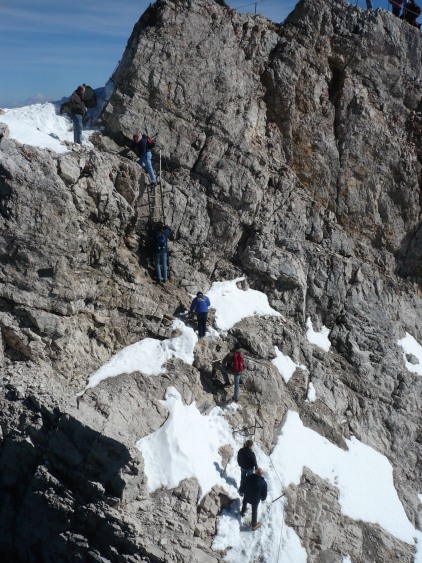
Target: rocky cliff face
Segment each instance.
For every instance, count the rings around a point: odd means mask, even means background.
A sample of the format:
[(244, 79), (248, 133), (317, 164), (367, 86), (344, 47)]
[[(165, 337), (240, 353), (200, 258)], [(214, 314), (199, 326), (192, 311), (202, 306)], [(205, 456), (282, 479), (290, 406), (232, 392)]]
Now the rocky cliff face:
[[(0, 212), (2, 221), (0, 307), (2, 383), (1, 389), (0, 552), (9, 561), (106, 561), (203, 562), (222, 561), (225, 554), (211, 550), (217, 515), (228, 498), (215, 489), (197, 506), (198, 482), (186, 479), (175, 489), (148, 494), (142, 457), (134, 442), (160, 427), (168, 415), (160, 402), (168, 385), (174, 385), (188, 404), (194, 400), (204, 414), (222, 399), (210, 390), (211, 364), (237, 340), (260, 361), (249, 370), (239, 409), (228, 418), (234, 427), (258, 420), (261, 426), (256, 438), (267, 453), (272, 450), (274, 432), (288, 409), (297, 410), (305, 424), (341, 447), (352, 434), (386, 456), (394, 467), (394, 483), (410, 521), (420, 528), (417, 494), (421, 492), (421, 378), (406, 370), (397, 340), (408, 332), (421, 343), (421, 125), (420, 32), (383, 11), (367, 12), (337, 0), (302, 0), (281, 27), (257, 16), (242, 15), (211, 0), (157, 0), (136, 25), (114, 78), (116, 89), (103, 115), (110, 137), (97, 137), (94, 150), (83, 149), (60, 156), (2, 138), (0, 144)], [(237, 324), (224, 339), (209, 338), (196, 348), (193, 367), (172, 359), (164, 377), (151, 378), (140, 372), (107, 380), (75, 400), (89, 374), (125, 346), (147, 337), (172, 337), (171, 319), (198, 289), (246, 274), (249, 286), (264, 292), (286, 322), (252, 317)], [(412, 561), (414, 548), (377, 526), (343, 517), (338, 505), (338, 491), (308, 471), (299, 485), (288, 488), (287, 521), (301, 539), (310, 561), (335, 562), (348, 553), (354, 561)], [(171, 262), (172, 280), (164, 290), (154, 284), (146, 255), (146, 180), (138, 165), (124, 156), (124, 144), (143, 128), (156, 132), (162, 152), (165, 217), (175, 232)], [(298, 371), (286, 385), (271, 363), (275, 345), (310, 371), (306, 377)], [(331, 354), (323, 354), (303, 338), (307, 317), (330, 328)], [(309, 381), (316, 389), (316, 402), (305, 402)], [(92, 176), (80, 178), (80, 167), (89, 162)]]

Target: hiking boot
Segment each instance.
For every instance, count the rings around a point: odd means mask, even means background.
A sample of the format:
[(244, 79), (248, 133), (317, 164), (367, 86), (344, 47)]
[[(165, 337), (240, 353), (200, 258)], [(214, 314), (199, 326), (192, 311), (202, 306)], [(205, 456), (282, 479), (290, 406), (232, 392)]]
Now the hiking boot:
[(226, 387), (232, 386), (233, 384), (229, 382), (226, 383), (225, 382), (223, 386)]
[(247, 512), (243, 510), (240, 512), (240, 516), (243, 517), (244, 517), (246, 513)]
[(261, 527), (261, 523), (259, 522), (258, 522), (253, 526), (251, 526), (251, 530), (254, 531)]
[(233, 396), (232, 401), (238, 403), (238, 399), (235, 399)]

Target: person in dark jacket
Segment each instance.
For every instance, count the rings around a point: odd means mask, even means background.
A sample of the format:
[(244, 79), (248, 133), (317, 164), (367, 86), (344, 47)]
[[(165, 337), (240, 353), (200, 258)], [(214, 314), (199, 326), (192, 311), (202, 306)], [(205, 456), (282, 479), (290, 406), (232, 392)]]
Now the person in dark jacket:
[(158, 284), (166, 283), (168, 279), (168, 271), (167, 267), (168, 263), (168, 250), (167, 243), (168, 239), (171, 235), (171, 229), (168, 225), (164, 226), (162, 222), (159, 222), (155, 233), (154, 240), (155, 249), (154, 250), (154, 259), (156, 271), (156, 279)]
[(70, 105), (70, 112), (72, 119), (74, 127), (74, 143), (82, 144), (82, 140), (83, 118), (87, 111), (87, 109), (83, 101), (83, 95), (86, 89), (82, 86), (78, 86), (71, 96), (69, 101)]
[(237, 458), (237, 462), (241, 469), (241, 476), (240, 487), (243, 485), (244, 481), (247, 476), (252, 474), (258, 467), (256, 458), (255, 454), (252, 449), (253, 444), (253, 440), (247, 440), (242, 448), (238, 451)]
[(392, 12), (395, 16), (400, 17), (400, 14), (404, 0), (388, 0), (389, 2), (392, 6)]
[(189, 314), (195, 313), (197, 317), (198, 327), (198, 337), (202, 338), (205, 336), (208, 313), (208, 309), (210, 306), (210, 302), (209, 298), (200, 291), (199, 291), (196, 296), (193, 300), (190, 307)]
[(247, 508), (247, 504), (251, 504), (252, 508), (252, 512), (251, 529), (254, 531), (260, 527), (261, 523), (257, 521), (258, 506), (260, 501), (264, 501), (267, 496), (267, 484), (263, 476), (263, 470), (258, 467), (254, 473), (246, 477), (239, 490), (239, 492), (244, 494), (242, 508), (240, 513), (242, 517), (245, 515)]
[(412, 0), (411, 0), (405, 4), (403, 12), (402, 18), (406, 21), (411, 25), (415, 27), (420, 28), (420, 24), (415, 20), (421, 15), (421, 10), (419, 6)]
[(148, 146), (148, 138), (146, 134), (142, 134), (142, 138), (139, 138), (139, 135), (134, 135), (133, 140), (131, 146), (132, 150), (140, 157), (138, 162), (145, 172), (149, 174), (150, 179), (152, 185), (156, 185), (156, 177), (152, 165), (152, 153)]

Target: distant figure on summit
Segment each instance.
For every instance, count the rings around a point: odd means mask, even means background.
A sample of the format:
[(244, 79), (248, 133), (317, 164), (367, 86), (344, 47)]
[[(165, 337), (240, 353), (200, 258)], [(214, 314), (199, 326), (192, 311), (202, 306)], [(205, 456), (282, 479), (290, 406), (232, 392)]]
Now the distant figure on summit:
[(85, 91), (84, 86), (78, 86), (71, 96), (69, 101), (70, 105), (70, 113), (72, 118), (74, 129), (74, 143), (78, 144), (82, 144), (82, 140), (83, 118), (87, 111), (87, 109), (83, 101), (83, 95)]
[(155, 233), (154, 242), (155, 246), (154, 253), (154, 259), (156, 271), (156, 279), (158, 284), (166, 283), (168, 279), (168, 272), (167, 268), (168, 264), (168, 258), (167, 254), (168, 252), (167, 243), (168, 239), (171, 235), (171, 230), (169, 226), (164, 226), (163, 222), (159, 222)]
[(200, 291), (196, 295), (191, 304), (189, 314), (196, 313), (198, 325), (198, 337), (203, 338), (206, 333), (206, 328), (208, 313), (208, 309), (210, 306), (210, 302), (209, 298)]
[(152, 165), (152, 154), (151, 150), (155, 145), (154, 141), (147, 136), (146, 134), (142, 134), (142, 138), (139, 138), (139, 135), (135, 134), (131, 145), (132, 150), (139, 156), (139, 163), (143, 170), (148, 173), (152, 184), (154, 187), (156, 184), (156, 177)]
[(388, 0), (388, 1), (392, 6), (392, 12), (395, 16), (400, 17), (400, 14), (404, 0)]
[(405, 4), (403, 12), (402, 18), (406, 21), (411, 25), (420, 29), (421, 24), (417, 23), (417, 19), (421, 13), (421, 8), (413, 1), (415, 0), (410, 0)]

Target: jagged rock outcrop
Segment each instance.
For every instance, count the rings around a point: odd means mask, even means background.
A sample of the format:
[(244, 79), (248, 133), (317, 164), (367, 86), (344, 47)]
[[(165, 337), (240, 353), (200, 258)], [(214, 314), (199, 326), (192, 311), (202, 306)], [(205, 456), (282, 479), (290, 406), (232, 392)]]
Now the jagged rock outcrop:
[[(191, 478), (174, 489), (147, 493), (142, 457), (134, 442), (160, 427), (168, 415), (160, 402), (168, 386), (174, 385), (188, 404), (193, 400), (205, 414), (222, 398), (210, 388), (211, 365), (236, 339), (259, 360), (248, 369), (239, 410), (228, 417), (234, 427), (260, 420), (259, 440), (265, 452), (272, 450), (274, 431), (288, 409), (297, 410), (305, 424), (340, 446), (352, 434), (388, 457), (393, 466), (395, 485), (411, 522), (420, 527), (417, 498), (421, 476), (420, 417), (422, 380), (405, 369), (397, 340), (409, 332), (421, 343), (421, 114), (420, 64), (422, 41), (418, 31), (384, 11), (367, 12), (337, 0), (301, 0), (282, 27), (257, 16), (242, 15), (213, 0), (157, 0), (136, 25), (114, 79), (116, 88), (103, 116), (111, 139), (99, 139), (94, 149), (58, 155), (14, 142), (5, 131), (0, 140), (0, 213), (2, 221), (0, 307), (2, 386), (0, 421), (1, 554), (13, 561), (55, 560), (220, 562), (225, 555), (211, 550), (216, 515), (228, 500), (215, 489), (198, 505), (198, 483)], [(104, 381), (77, 400), (89, 374), (125, 346), (146, 337), (172, 337), (171, 319), (196, 290), (245, 273), (249, 286), (264, 291), (285, 322), (270, 318), (249, 318), (236, 325), (223, 340), (210, 339), (196, 349), (192, 368), (175, 359), (168, 363), (166, 377), (151, 378), (140, 372)], [(352, 521), (340, 514), (336, 490), (306, 471), (299, 486), (288, 489), (287, 521), (299, 535), (311, 561), (338, 561), (348, 552), (354, 561), (411, 561), (413, 548), (372, 524)], [(146, 253), (146, 185), (139, 166), (125, 156), (124, 145), (142, 127), (157, 132), (162, 152), (166, 218), (175, 232), (171, 261), (172, 281), (164, 290), (154, 284)], [(276, 345), (309, 370), (306, 376), (298, 371), (286, 385), (271, 363)], [(324, 354), (304, 339), (307, 317), (330, 328), (331, 353)], [(309, 380), (316, 387), (316, 403), (305, 402)], [(91, 174), (84, 178), (80, 170), (88, 162)]]

